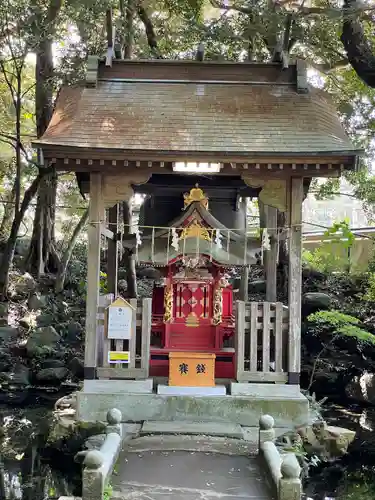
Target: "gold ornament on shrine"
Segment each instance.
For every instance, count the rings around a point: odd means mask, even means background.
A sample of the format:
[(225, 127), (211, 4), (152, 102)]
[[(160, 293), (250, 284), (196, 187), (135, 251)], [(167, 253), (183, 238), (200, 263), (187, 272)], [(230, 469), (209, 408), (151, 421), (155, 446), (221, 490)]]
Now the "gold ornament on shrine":
[(222, 305), (222, 288), (219, 283), (215, 289), (214, 293), (213, 302), (213, 315), (212, 324), (215, 326), (219, 325), (222, 321), (222, 314), (223, 310)]
[(195, 219), (191, 224), (182, 230), (181, 234), (180, 239), (193, 238), (197, 238), (202, 239), (207, 241), (211, 241), (211, 237), (210, 233), (208, 229), (202, 225), (201, 225), (199, 221)]
[(208, 209), (208, 199), (201, 188), (200, 189), (198, 184), (196, 184), (194, 188), (191, 189), (189, 193), (185, 193), (184, 196), (184, 209), (186, 209), (190, 204), (194, 202), (199, 202), (207, 211)]
[(173, 295), (172, 284), (168, 284), (165, 289), (164, 300), (164, 315), (163, 319), (166, 324), (172, 320), (173, 304)]

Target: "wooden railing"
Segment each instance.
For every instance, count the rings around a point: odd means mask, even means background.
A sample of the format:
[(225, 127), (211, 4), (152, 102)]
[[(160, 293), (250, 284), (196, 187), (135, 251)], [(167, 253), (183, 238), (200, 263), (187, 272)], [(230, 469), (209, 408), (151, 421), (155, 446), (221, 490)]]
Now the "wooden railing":
[[(148, 378), (149, 369), (150, 351), (151, 313), (151, 305), (152, 299), (148, 298), (141, 300), (133, 299), (129, 299), (130, 304), (134, 307), (132, 335), (129, 341), (119, 340), (111, 340), (106, 338), (104, 325), (105, 317), (105, 310), (113, 300), (113, 294), (99, 296), (99, 308), (97, 316), (97, 331), (98, 351), (97, 374), (99, 379), (144, 379)], [(108, 360), (108, 355), (109, 351), (129, 351), (129, 357), (130, 359), (128, 364), (110, 364)]]
[(288, 308), (279, 302), (250, 302), (236, 301), (236, 325), (235, 338), (236, 360), (236, 377), (238, 382), (274, 382), (285, 383), (287, 379), (288, 330)]

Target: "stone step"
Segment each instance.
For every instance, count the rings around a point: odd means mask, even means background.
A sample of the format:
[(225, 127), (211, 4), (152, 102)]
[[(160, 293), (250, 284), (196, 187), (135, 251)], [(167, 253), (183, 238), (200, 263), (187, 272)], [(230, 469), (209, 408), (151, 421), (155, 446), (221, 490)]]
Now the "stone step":
[(235, 438), (189, 435), (180, 435), (147, 435), (128, 441), (124, 447), (124, 451), (128, 453), (140, 453), (148, 451), (180, 451), (193, 452), (216, 453), (227, 455), (247, 456), (256, 454), (257, 450), (257, 443)]
[(141, 430), (141, 435), (152, 434), (167, 434), (202, 435), (227, 437), (241, 439), (243, 438), (243, 433), (240, 425), (229, 422), (206, 422), (184, 421), (145, 421)]

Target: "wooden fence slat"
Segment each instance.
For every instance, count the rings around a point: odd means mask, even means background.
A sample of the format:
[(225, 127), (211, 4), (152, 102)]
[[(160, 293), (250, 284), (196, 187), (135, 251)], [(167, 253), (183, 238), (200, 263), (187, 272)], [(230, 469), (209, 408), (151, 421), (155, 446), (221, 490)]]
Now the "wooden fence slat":
[(257, 353), (258, 335), (257, 328), (258, 308), (259, 302), (250, 302), (250, 318), (251, 316), (250, 325), (250, 372), (257, 372), (257, 360), (258, 358)]
[(238, 375), (244, 371), (245, 349), (245, 327), (244, 329), (245, 321), (245, 310), (246, 304), (242, 301), (236, 301), (236, 323), (235, 342), (236, 364), (236, 375), (237, 381), (241, 381)]
[(99, 295), (99, 304), (97, 316), (97, 336), (99, 344), (99, 360), (98, 366), (109, 366), (108, 359), (108, 352), (110, 349), (110, 340), (107, 339), (105, 326), (106, 316), (105, 312), (107, 307), (113, 302), (114, 298), (114, 294)]
[(275, 335), (275, 372), (282, 372), (283, 368), (283, 345), (282, 318), (283, 314), (282, 303), (278, 302), (276, 305), (276, 316), (274, 333)]
[(265, 373), (270, 371), (270, 337), (271, 331), (270, 325), (271, 327), (270, 318), (270, 302), (263, 302), (263, 320), (262, 343), (262, 369)]
[(142, 302), (142, 320), (141, 343), (141, 369), (145, 370), (146, 378), (147, 378), (149, 374), (150, 352), (151, 325), (152, 315), (152, 298), (144, 298)]
[(132, 325), (132, 331), (131, 336), (129, 340), (129, 349), (130, 361), (128, 365), (128, 369), (135, 368), (136, 364), (135, 365), (136, 359), (136, 343), (137, 309), (137, 299), (134, 298), (129, 300), (129, 301), (131, 305), (134, 309), (132, 319), (133, 324)]

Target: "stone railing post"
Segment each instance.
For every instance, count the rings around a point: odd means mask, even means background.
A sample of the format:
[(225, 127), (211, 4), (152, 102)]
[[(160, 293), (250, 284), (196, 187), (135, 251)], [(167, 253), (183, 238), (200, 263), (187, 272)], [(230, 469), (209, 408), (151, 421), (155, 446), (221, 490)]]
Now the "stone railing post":
[(282, 462), (280, 470), (281, 474), (281, 477), (279, 481), (278, 494), (278, 500), (301, 500), (302, 490), (302, 485), (300, 477), (301, 472), (301, 468), (296, 457), (293, 453), (288, 453), (285, 457)]
[(274, 420), (272, 416), (268, 415), (263, 415), (260, 417), (259, 424), (259, 451), (260, 449), (262, 444), (266, 442), (274, 442), (275, 440)]
[(112, 473), (121, 448), (122, 434), (121, 424), (122, 416), (121, 412), (117, 409), (112, 409), (107, 412), (107, 420), (106, 437), (103, 444), (99, 450), (91, 450), (87, 452), (83, 464), (84, 465), (82, 477), (82, 500), (103, 500), (105, 488)]

